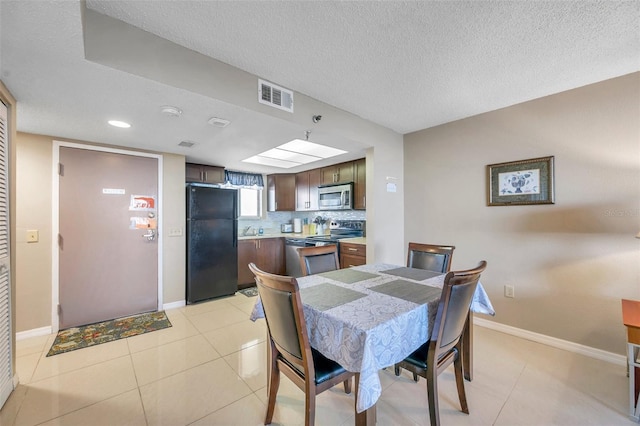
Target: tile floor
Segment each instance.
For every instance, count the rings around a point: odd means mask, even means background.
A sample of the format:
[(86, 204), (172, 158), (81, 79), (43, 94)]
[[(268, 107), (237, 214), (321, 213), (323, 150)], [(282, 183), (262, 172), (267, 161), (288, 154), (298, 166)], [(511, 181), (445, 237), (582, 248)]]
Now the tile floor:
[[(233, 297), (166, 311), (174, 327), (48, 358), (46, 354), (55, 335), (33, 338), (17, 342), (17, 367), (20, 383), (0, 412), (0, 425), (255, 425), (262, 424), (266, 399), (266, 353), (264, 320), (252, 323), (248, 318), (255, 299), (239, 294)], [(441, 423), (445, 425), (633, 425), (628, 416), (628, 383), (625, 368), (546, 346), (480, 327), (475, 327), (475, 379), (466, 385), (470, 415), (460, 413), (452, 370), (444, 372), (439, 379)], [(390, 370), (382, 370), (383, 393), (378, 403), (378, 425), (429, 425), (425, 380), (415, 384), (406, 372), (398, 379)], [(320, 425), (353, 425), (353, 395), (345, 395), (341, 385), (318, 396), (316, 423)], [(288, 379), (282, 378), (273, 424), (298, 425), (304, 423), (304, 396)]]

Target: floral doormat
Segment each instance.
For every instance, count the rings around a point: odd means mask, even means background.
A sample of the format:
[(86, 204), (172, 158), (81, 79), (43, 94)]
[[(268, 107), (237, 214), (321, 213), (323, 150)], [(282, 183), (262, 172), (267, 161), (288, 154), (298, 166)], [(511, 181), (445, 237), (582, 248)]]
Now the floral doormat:
[(258, 295), (258, 292), (257, 287), (251, 287), (241, 290), (239, 290), (239, 292), (248, 297), (254, 297)]
[(121, 339), (170, 327), (172, 326), (164, 311), (159, 311), (106, 321), (79, 327), (75, 327), (59, 331), (47, 357)]

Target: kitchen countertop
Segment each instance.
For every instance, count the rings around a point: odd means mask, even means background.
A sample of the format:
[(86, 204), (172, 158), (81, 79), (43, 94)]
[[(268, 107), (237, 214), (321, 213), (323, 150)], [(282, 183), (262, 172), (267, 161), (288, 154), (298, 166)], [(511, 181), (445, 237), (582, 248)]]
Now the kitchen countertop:
[(293, 233), (267, 233), (269, 234), (257, 235), (252, 235), (242, 236), (241, 233), (238, 237), (238, 240), (263, 239), (268, 238), (305, 238), (312, 235), (311, 234)]
[[(306, 238), (314, 235), (309, 234), (295, 233), (268, 233), (270, 234), (239, 236), (237, 240), (250, 240), (254, 239), (277, 238)], [(366, 237), (358, 237), (354, 238), (346, 238), (339, 240), (341, 242), (366, 245)]]
[(366, 245), (366, 237), (357, 237), (353, 238), (348, 238), (340, 239), (340, 243), (346, 243), (357, 244)]

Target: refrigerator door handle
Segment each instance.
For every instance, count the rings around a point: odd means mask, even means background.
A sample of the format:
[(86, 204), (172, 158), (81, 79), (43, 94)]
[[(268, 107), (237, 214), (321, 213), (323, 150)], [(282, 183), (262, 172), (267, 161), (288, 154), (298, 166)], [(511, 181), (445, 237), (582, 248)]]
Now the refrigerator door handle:
[(238, 241), (238, 226), (237, 221), (234, 221), (233, 234), (233, 241), (234, 247), (237, 247)]

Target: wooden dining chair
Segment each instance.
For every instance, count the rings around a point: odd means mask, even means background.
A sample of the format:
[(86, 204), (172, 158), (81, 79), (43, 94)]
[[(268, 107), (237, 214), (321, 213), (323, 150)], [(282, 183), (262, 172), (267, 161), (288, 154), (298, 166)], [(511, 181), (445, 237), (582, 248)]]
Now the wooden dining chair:
[(267, 389), (268, 403), (264, 424), (272, 423), (281, 372), (285, 375), (305, 393), (305, 425), (313, 425), (315, 420), (315, 401), (317, 395), (343, 381), (346, 394), (351, 392), (351, 377), (355, 374), (346, 370), (336, 362), (325, 357), (310, 346), (298, 285), (296, 278), (271, 274), (260, 270), (254, 263), (250, 263), (249, 268), (255, 276), (258, 289), (267, 325), (269, 345), (268, 373), (269, 377)]
[(449, 272), (446, 276), (430, 339), (396, 366), (396, 376), (399, 372), (399, 367), (404, 368), (422, 377), (426, 377), (430, 420), (431, 425), (440, 425), (439, 415), (437, 378), (440, 373), (453, 363), (458, 394), (462, 411), (469, 415), (464, 384), (461, 337), (474, 294), (481, 274), (486, 268), (487, 262), (482, 260), (476, 268), (464, 271), (457, 271)]
[[(450, 271), (452, 256), (456, 246), (435, 245), (410, 242), (408, 246), (407, 267), (429, 270), (436, 272), (446, 273)], [(395, 371), (395, 375), (400, 376), (400, 369), (396, 364)], [(418, 374), (413, 373), (414, 381), (418, 382)]]
[(339, 269), (339, 262), (337, 250), (337, 245), (331, 244), (332, 245), (320, 246), (315, 246), (305, 247), (298, 249), (302, 274), (303, 276), (336, 270)]
[(445, 273), (450, 271), (453, 252), (455, 250), (455, 246), (434, 245), (410, 242), (408, 247), (407, 266), (413, 268), (422, 269)]

